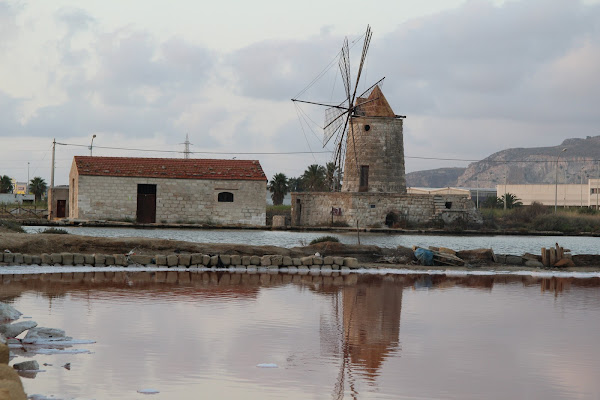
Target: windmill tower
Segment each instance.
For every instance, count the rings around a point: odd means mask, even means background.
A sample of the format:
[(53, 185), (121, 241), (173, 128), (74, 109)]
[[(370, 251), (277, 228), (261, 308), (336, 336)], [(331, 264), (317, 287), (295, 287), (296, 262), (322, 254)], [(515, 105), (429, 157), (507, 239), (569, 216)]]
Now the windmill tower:
[(326, 106), (323, 143), (324, 148), (334, 137), (333, 161), (337, 169), (344, 165), (342, 191), (349, 192), (406, 193), (403, 135), (403, 117), (394, 113), (381, 90), (383, 78), (357, 96), (357, 92), (372, 34), (369, 26), (364, 36), (363, 49), (354, 85), (351, 78), (350, 58), (348, 40), (345, 40), (340, 52), (338, 64), (345, 91), (345, 99), (338, 105), (327, 104), (296, 99), (291, 101)]
[(388, 103), (379, 86), (375, 86), (367, 97), (359, 97), (356, 101), (356, 106), (350, 120), (350, 128), (346, 140), (346, 152), (343, 184), (342, 191), (349, 192), (365, 192), (406, 193), (405, 165), (403, 139), (403, 116), (396, 115)]

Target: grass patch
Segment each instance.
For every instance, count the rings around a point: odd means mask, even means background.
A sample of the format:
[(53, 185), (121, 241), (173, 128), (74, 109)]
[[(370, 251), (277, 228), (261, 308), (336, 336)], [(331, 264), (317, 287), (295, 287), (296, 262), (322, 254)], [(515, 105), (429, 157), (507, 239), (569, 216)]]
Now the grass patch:
[(266, 209), (267, 211), (280, 212), (286, 212), (291, 211), (291, 205), (285, 205), (281, 204), (283, 205), (267, 205)]
[(310, 246), (311, 245), (324, 242), (339, 242), (339, 240), (337, 237), (331, 236), (323, 236), (314, 239), (310, 242)]
[(41, 232), (41, 233), (50, 234), (68, 234), (70, 233), (66, 230), (61, 228), (55, 228), (51, 227), (53, 228), (48, 228)]
[(20, 224), (14, 221), (10, 220), (0, 220), (0, 228), (4, 228), (6, 230), (21, 233), (25, 233), (24, 229), (22, 228)]

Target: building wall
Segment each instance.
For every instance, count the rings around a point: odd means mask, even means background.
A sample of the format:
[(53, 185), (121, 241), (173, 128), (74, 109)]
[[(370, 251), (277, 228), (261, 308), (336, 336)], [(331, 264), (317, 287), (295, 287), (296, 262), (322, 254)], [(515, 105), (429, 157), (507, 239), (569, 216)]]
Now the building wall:
[[(403, 143), (403, 120), (399, 118), (381, 117), (353, 117), (351, 121), (353, 128), (353, 134), (348, 133), (342, 192), (359, 192), (360, 176), (360, 165), (369, 165), (368, 192), (377, 192), (406, 193), (405, 169)], [(369, 130), (365, 129), (368, 124)]]
[(70, 215), (69, 204), (69, 192), (70, 192), (68, 187), (56, 187), (48, 189), (48, 219), (52, 219), (57, 218), (57, 200), (66, 200), (66, 206), (65, 215), (68, 216)]
[(557, 185), (551, 184), (506, 185), (497, 185), (497, 196), (501, 197), (506, 193), (511, 193), (521, 200), (524, 205), (529, 205), (534, 202), (538, 202), (548, 206), (554, 206), (556, 201), (557, 207), (596, 207), (597, 193), (600, 183), (600, 179), (591, 179), (585, 184), (561, 184)]
[[(156, 223), (195, 222), (210, 222), (221, 224), (266, 225), (266, 204), (265, 199), (266, 181), (172, 179), (96, 176), (79, 175), (73, 167), (70, 175), (72, 203), (70, 217), (73, 218), (95, 220), (111, 220), (136, 219), (137, 205), (137, 184), (157, 184), (156, 199)], [(234, 202), (217, 202), (219, 192), (230, 192), (234, 194)]]
[(29, 202), (29, 203), (33, 203), (35, 199), (35, 196), (31, 194), (25, 194), (5, 193), (0, 193), (0, 204), (21, 204)]
[[(359, 227), (384, 226), (389, 213), (395, 213), (400, 219), (413, 224), (424, 224), (436, 221), (451, 223), (459, 219), (468, 222), (478, 224), (482, 223), (481, 216), (468, 196), (446, 194), (442, 195), (410, 195), (394, 193), (362, 193), (330, 192), (326, 193), (292, 193), (292, 204), (291, 217), (293, 226), (327, 226), (333, 223), (344, 223), (354, 228), (358, 222)], [(332, 208), (341, 209), (341, 215), (332, 215)]]

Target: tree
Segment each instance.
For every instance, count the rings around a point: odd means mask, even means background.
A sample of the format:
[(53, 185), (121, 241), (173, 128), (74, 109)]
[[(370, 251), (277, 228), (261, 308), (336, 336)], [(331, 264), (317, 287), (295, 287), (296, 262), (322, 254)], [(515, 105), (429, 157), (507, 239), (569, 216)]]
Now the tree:
[(35, 195), (35, 198), (36, 202), (41, 200), (42, 195), (46, 192), (47, 188), (47, 185), (44, 179), (40, 177), (34, 177), (30, 182), (30, 186), (29, 190)]
[(294, 177), (288, 179), (288, 187), (290, 192), (302, 192), (304, 191), (303, 186), (302, 177)]
[(504, 208), (504, 203), (506, 203), (506, 209), (510, 209), (522, 206), (523, 204), (517, 196), (511, 193), (505, 193), (500, 199), (499, 197), (500, 203)]
[(305, 171), (302, 176), (304, 190), (309, 191), (317, 192), (326, 190), (326, 170), (323, 166), (316, 164), (311, 164)]
[(12, 193), (13, 191), (13, 186), (11, 178), (6, 175), (3, 175), (0, 179), (0, 193)]
[(276, 173), (273, 177), (269, 183), (268, 188), (271, 193), (272, 193), (271, 197), (274, 205), (281, 205), (285, 196), (289, 191), (288, 180), (285, 174), (281, 173)]
[(482, 204), (482, 208), (502, 208), (503, 206), (503, 201), (499, 197), (493, 196), (489, 196), (484, 200)]

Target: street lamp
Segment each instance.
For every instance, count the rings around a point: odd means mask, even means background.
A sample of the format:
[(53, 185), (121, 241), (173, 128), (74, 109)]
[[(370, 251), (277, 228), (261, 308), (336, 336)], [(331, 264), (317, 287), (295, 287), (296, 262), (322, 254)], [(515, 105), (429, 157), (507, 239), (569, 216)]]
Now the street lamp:
[(557, 213), (557, 200), (558, 182), (558, 166), (560, 155), (560, 153), (567, 151), (567, 148), (563, 148), (558, 154), (556, 164), (555, 184), (555, 208), (554, 212)]
[(90, 147), (89, 145), (90, 152), (90, 156), (94, 155), (92, 154), (93, 150), (93, 141), (96, 136), (96, 135), (95, 133), (92, 137)]

